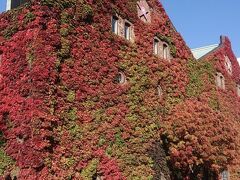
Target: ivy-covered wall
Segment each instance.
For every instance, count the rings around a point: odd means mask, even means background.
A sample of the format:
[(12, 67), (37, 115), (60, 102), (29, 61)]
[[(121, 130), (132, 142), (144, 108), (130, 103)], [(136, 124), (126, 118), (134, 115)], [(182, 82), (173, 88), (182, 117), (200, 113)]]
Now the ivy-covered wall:
[[(217, 174), (231, 164), (238, 161), (239, 137), (238, 131), (240, 115), (239, 110), (239, 101), (233, 88), (233, 81), (226, 86), (232, 87), (231, 91), (216, 90), (214, 78), (216, 58), (206, 61), (198, 62), (192, 59), (192, 55), (179, 33), (174, 30), (169, 19), (162, 6), (157, 0), (147, 1), (153, 10), (151, 23), (145, 24), (137, 16), (136, 0), (111, 1), (107, 0), (41, 0), (30, 2), (23, 6), (0, 15), (0, 51), (2, 58), (0, 69), (1, 78), (0, 89), (0, 129), (1, 133), (0, 154), (4, 164), (0, 164), (0, 176), (5, 177), (16, 177), (20, 179), (93, 179), (98, 176), (108, 180), (116, 179), (159, 179), (163, 173), (166, 179), (181, 179), (195, 177), (200, 177), (206, 174)], [(135, 43), (131, 43), (111, 32), (111, 17), (116, 12), (122, 17), (127, 19), (134, 25)], [(173, 59), (169, 62), (163, 59), (153, 56), (153, 39), (156, 35), (160, 38), (170, 43)], [(123, 84), (116, 83), (116, 77), (120, 71), (127, 76), (127, 82)], [(157, 87), (160, 83), (164, 95), (160, 98), (157, 94)], [(239, 70), (234, 76), (239, 76)]]

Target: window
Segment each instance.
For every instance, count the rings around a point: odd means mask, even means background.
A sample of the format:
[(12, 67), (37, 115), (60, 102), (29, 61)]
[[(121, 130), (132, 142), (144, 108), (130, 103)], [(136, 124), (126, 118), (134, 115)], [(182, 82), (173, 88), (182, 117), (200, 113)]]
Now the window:
[(163, 95), (163, 90), (161, 86), (159, 84), (157, 87), (157, 95), (160, 97), (164, 96)]
[(131, 27), (130, 23), (126, 22), (125, 21), (124, 31), (124, 35), (125, 39), (130, 40), (131, 36)]
[(154, 55), (155, 55), (159, 56), (160, 54), (159, 50), (160, 44), (160, 40), (159, 39), (155, 37), (154, 39), (153, 50)]
[(134, 40), (134, 29), (132, 24), (128, 21), (124, 19), (117, 15), (113, 15), (115, 16), (112, 16), (112, 32), (126, 39), (131, 41), (132, 43)]
[(229, 172), (226, 170), (224, 170), (221, 174), (221, 180), (229, 180)]
[(169, 50), (168, 52), (168, 45), (164, 43), (163, 46), (163, 57), (164, 59), (168, 59), (169, 55), (168, 57)]
[(118, 23), (119, 20), (118, 17), (114, 16), (112, 18), (112, 32), (118, 35), (119, 34), (118, 31), (119, 28), (117, 27), (119, 26)]
[(142, 21), (146, 23), (150, 23), (151, 21), (151, 17), (150, 8), (147, 2), (145, 1), (147, 0), (140, 0), (137, 2), (138, 10), (138, 16)]
[(223, 75), (219, 72), (217, 72), (216, 74), (216, 78), (215, 82), (216, 80), (216, 85), (218, 88), (225, 89), (225, 79)]
[(169, 47), (167, 43), (160, 40), (159, 38), (155, 37), (154, 36), (153, 47), (153, 54), (158, 56), (164, 59), (169, 60), (170, 60), (171, 57)]
[(120, 84), (125, 84), (127, 82), (126, 77), (124, 73), (120, 72), (116, 77), (116, 82)]
[(225, 56), (225, 67), (227, 72), (231, 75), (232, 75), (232, 64), (229, 58), (227, 57), (229, 56)]
[(27, 0), (7, 0), (7, 10), (13, 9), (18, 7), (23, 4), (27, 2)]

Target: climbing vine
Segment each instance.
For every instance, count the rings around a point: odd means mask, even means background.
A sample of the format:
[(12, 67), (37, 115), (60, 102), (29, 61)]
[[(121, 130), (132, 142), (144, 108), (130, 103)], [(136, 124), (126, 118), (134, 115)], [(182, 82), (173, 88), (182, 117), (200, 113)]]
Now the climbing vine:
[[(230, 91), (216, 90), (214, 76), (216, 71), (224, 71), (221, 50), (218, 55), (199, 62), (193, 60), (192, 54), (182, 38), (173, 28), (169, 19), (159, 1), (149, 0), (149, 6), (154, 9), (151, 23), (145, 24), (137, 17), (136, 0), (113, 1), (103, 0), (99, 1), (83, 0), (42, 0), (29, 2), (25, 6), (0, 14), (0, 51), (2, 55), (0, 70), (1, 77), (0, 84), (0, 130), (5, 140), (0, 149), (0, 156), (2, 160), (0, 167), (0, 177), (17, 177), (21, 179), (93, 179), (99, 177), (106, 179), (158, 179), (163, 175), (168, 179), (176, 177), (181, 178), (200, 177), (204, 175), (204, 169), (209, 169), (210, 173), (215, 175), (234, 163), (234, 173), (238, 166), (237, 161), (239, 149), (239, 136), (238, 131), (240, 114), (239, 105), (239, 99), (234, 89), (234, 82), (238, 82), (240, 71), (236, 59), (232, 53), (228, 40), (225, 46), (233, 65), (233, 76), (225, 76), (230, 82), (226, 84)], [(111, 19), (113, 12), (117, 12), (124, 18), (128, 19), (134, 26), (135, 42), (131, 43), (111, 32)], [(173, 58), (169, 61), (153, 56), (152, 41), (156, 35), (163, 41), (169, 44)], [(126, 77), (126, 83), (121, 84), (116, 81), (116, 77), (121, 71)], [(163, 90), (160, 96), (157, 91), (159, 84)]]

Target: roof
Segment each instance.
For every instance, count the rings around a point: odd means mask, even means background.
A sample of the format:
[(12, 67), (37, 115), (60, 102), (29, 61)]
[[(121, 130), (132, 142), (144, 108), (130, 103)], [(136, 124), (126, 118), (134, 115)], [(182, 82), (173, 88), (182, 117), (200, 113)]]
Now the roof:
[(216, 48), (220, 45), (218, 44), (214, 44), (212, 45), (204, 46), (199, 48), (191, 49), (192, 52), (194, 57), (197, 59), (199, 59)]

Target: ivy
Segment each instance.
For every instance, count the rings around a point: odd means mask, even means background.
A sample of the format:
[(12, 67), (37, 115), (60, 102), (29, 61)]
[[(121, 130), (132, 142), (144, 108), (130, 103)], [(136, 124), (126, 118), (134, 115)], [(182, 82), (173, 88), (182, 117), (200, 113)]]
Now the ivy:
[(94, 159), (90, 161), (86, 168), (83, 169), (81, 173), (81, 177), (87, 180), (92, 180), (94, 176), (97, 172), (97, 167), (99, 163), (99, 160), (98, 159)]
[(206, 81), (206, 76), (207, 74), (207, 78), (212, 82), (214, 70), (212, 64), (208, 62), (204, 61), (189, 60), (188, 63), (189, 79), (189, 83), (187, 87), (187, 95), (190, 97), (197, 97), (203, 92), (204, 88), (204, 81)]
[(157, 37), (162, 41), (167, 43), (168, 44), (170, 48), (170, 52), (173, 57), (176, 57), (177, 50), (176, 47), (173, 42), (172, 38), (167, 36), (162, 35), (158, 33), (157, 32)]

